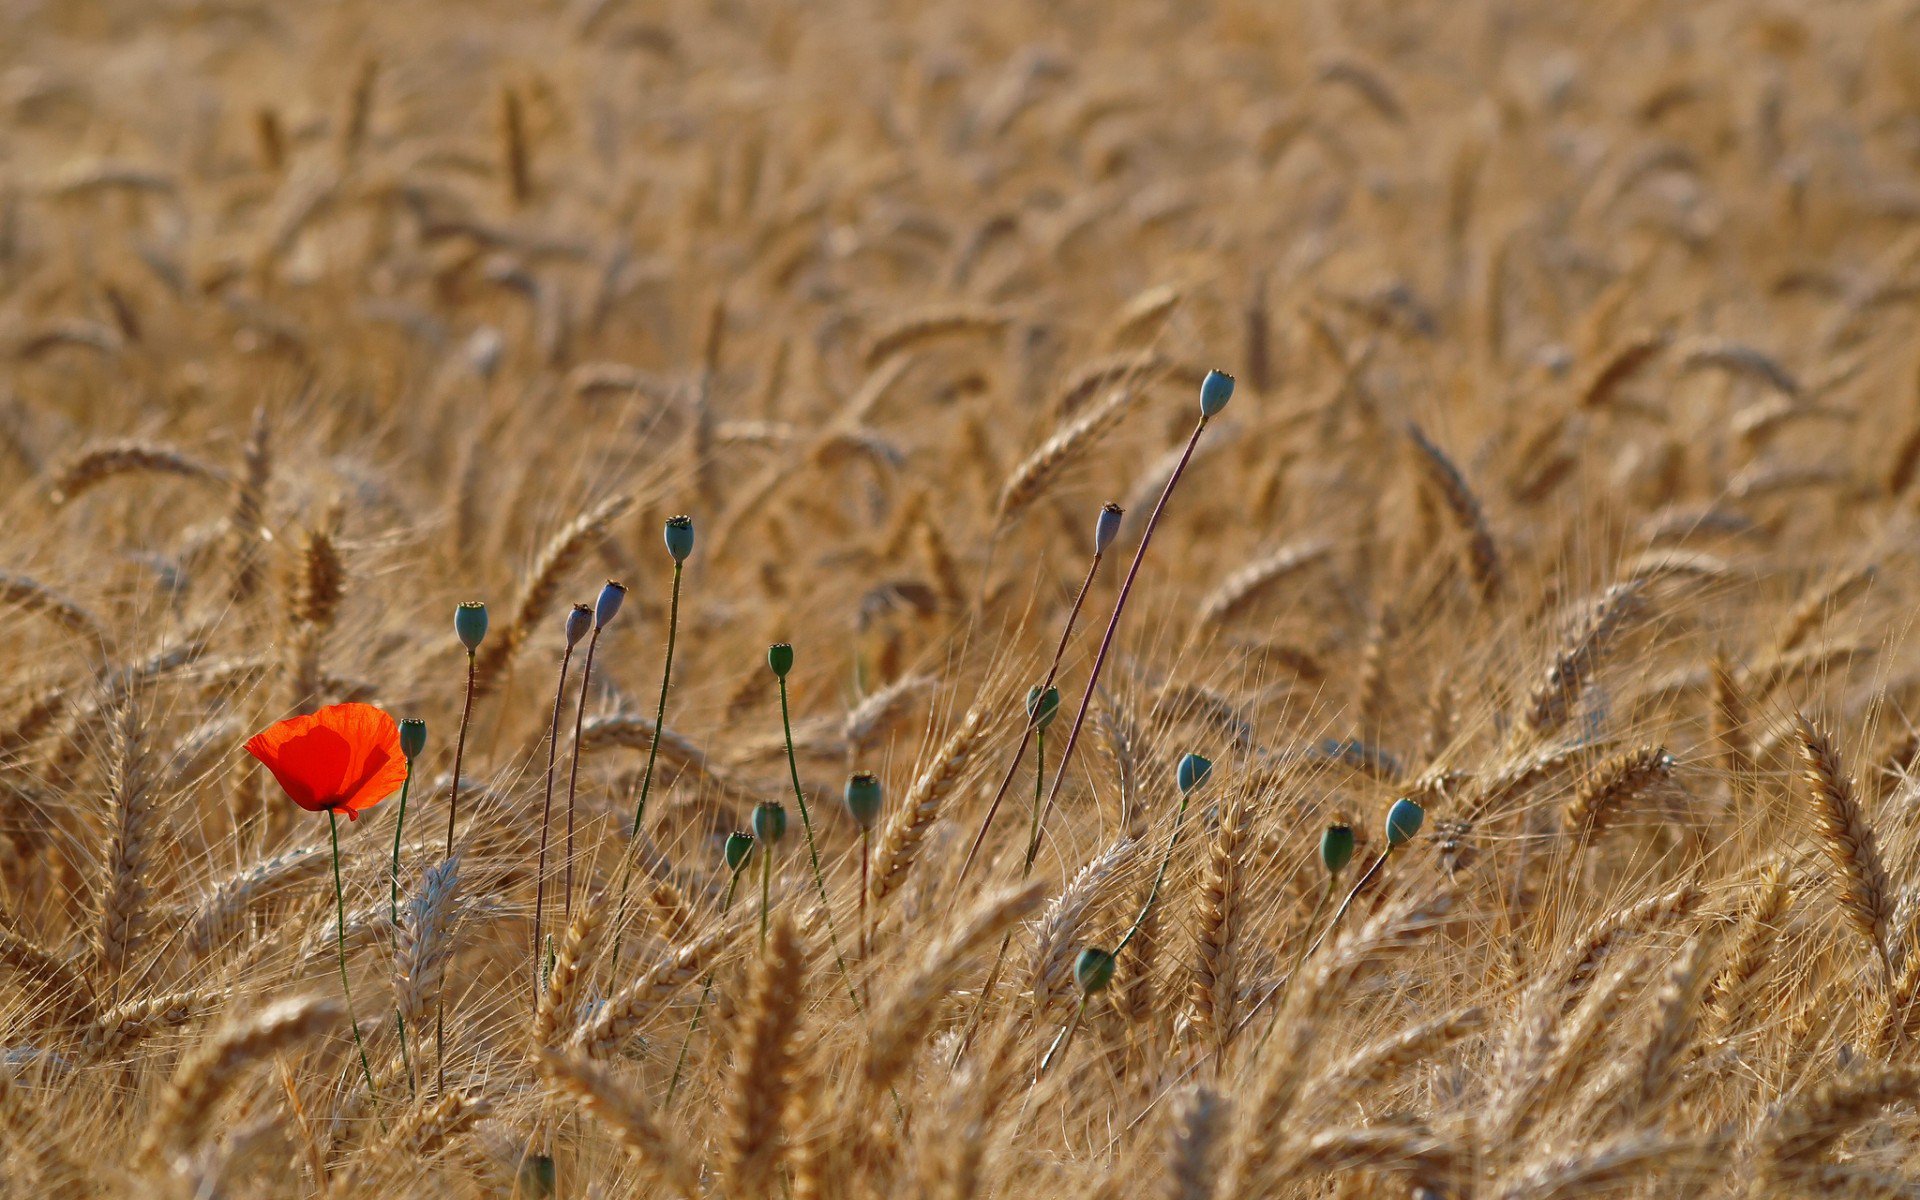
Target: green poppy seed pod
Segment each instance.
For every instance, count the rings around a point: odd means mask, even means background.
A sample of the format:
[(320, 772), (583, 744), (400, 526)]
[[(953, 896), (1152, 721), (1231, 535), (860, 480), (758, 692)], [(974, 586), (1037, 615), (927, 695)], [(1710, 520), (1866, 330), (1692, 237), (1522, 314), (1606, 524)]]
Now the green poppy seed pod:
[(1096, 521), (1095, 542), (1096, 554), (1103, 554), (1115, 539), (1121, 528), (1124, 511), (1118, 504), (1106, 503), (1102, 507)]
[(1109, 985), (1115, 972), (1116, 958), (1111, 952), (1088, 946), (1079, 953), (1074, 966), (1074, 980), (1083, 992), (1090, 995), (1103, 990)]
[(589, 631), (593, 622), (593, 611), (589, 606), (582, 604), (575, 604), (567, 617), (565, 629), (567, 646), (574, 647)]
[(519, 1171), (519, 1182), (516, 1194), (529, 1200), (543, 1200), (556, 1195), (557, 1179), (555, 1160), (548, 1155), (530, 1155), (521, 1165)]
[(776, 845), (784, 835), (786, 828), (786, 814), (783, 806), (776, 802), (768, 801), (757, 805), (753, 811), (751, 821), (753, 834), (757, 840), (771, 846)]
[(1421, 805), (1410, 799), (1402, 798), (1393, 803), (1387, 816), (1386, 827), (1389, 847), (1396, 847), (1414, 837), (1420, 829), (1424, 820), (1424, 811)]
[(738, 872), (746, 862), (752, 850), (755, 840), (752, 834), (745, 831), (736, 830), (727, 837), (724, 848), (724, 857), (728, 870)]
[(686, 515), (676, 515), (666, 520), (664, 534), (665, 542), (670, 554), (676, 562), (683, 562), (694, 552), (695, 534), (692, 518)]
[(782, 642), (771, 645), (767, 653), (768, 666), (778, 678), (785, 679), (792, 668), (794, 659), (793, 647), (790, 643)]
[(1182, 796), (1188, 795), (1203, 784), (1209, 776), (1212, 769), (1211, 761), (1197, 754), (1189, 753), (1180, 760), (1177, 770), (1177, 782)]
[(1037, 685), (1029, 689), (1026, 701), (1026, 710), (1032, 723), (1036, 729), (1044, 730), (1052, 723), (1058, 713), (1060, 702), (1060, 696), (1057, 688), (1049, 687), (1043, 692)]
[(403, 756), (410, 761), (418, 757), (425, 749), (427, 733), (425, 720), (415, 718), (409, 718), (399, 721), (399, 741)]
[(455, 623), (457, 637), (470, 654), (476, 651), (485, 638), (488, 628), (488, 611), (484, 602), (471, 601), (462, 603), (456, 608)]
[(594, 612), (595, 629), (601, 628), (610, 623), (617, 615), (621, 607), (628, 589), (623, 584), (609, 579), (603, 586), (595, 605)]
[(1321, 859), (1330, 877), (1337, 877), (1351, 861), (1355, 848), (1355, 837), (1351, 828), (1343, 824), (1333, 824), (1324, 829), (1320, 844)]
[(854, 821), (863, 830), (871, 830), (876, 823), (882, 807), (882, 788), (879, 779), (871, 773), (861, 772), (850, 775), (845, 786), (844, 799), (847, 810)]
[(1234, 391), (1235, 381), (1233, 377), (1217, 370), (1211, 370), (1202, 381), (1200, 399), (1201, 409), (1204, 417), (1210, 417), (1216, 414), (1226, 406)]

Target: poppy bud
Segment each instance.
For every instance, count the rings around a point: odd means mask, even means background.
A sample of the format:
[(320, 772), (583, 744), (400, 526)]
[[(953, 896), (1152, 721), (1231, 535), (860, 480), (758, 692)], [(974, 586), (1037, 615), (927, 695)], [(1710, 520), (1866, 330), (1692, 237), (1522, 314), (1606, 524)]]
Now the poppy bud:
[(1233, 377), (1217, 370), (1211, 370), (1202, 381), (1200, 402), (1203, 417), (1210, 417), (1216, 414), (1226, 406), (1234, 391), (1235, 381)]
[(1095, 546), (1096, 554), (1103, 554), (1116, 537), (1121, 527), (1124, 511), (1118, 504), (1106, 503), (1102, 507), (1097, 518), (1095, 536)]
[(1037, 729), (1043, 730), (1051, 724), (1057, 715), (1060, 703), (1060, 696), (1057, 688), (1049, 687), (1044, 692), (1036, 685), (1030, 689), (1026, 701), (1026, 710), (1031, 721)]
[(417, 718), (408, 718), (400, 721), (398, 726), (401, 751), (404, 757), (410, 761), (418, 757), (424, 750), (426, 744), (427, 730), (425, 721)]
[(870, 830), (876, 822), (882, 806), (882, 789), (879, 779), (871, 773), (862, 772), (851, 775), (846, 783), (844, 797), (846, 808), (853, 819), (862, 830)]
[(488, 611), (484, 602), (471, 601), (462, 603), (456, 608), (455, 623), (457, 636), (469, 653), (474, 653), (485, 638), (488, 628)]
[(726, 865), (730, 871), (738, 872), (748, 859), (754, 844), (754, 836), (746, 831), (736, 830), (729, 835), (725, 841), (724, 854)]
[(757, 805), (753, 811), (751, 821), (753, 833), (756, 839), (771, 846), (776, 845), (783, 837), (786, 827), (786, 812), (778, 802), (767, 801)]
[(1395, 847), (1409, 840), (1417, 834), (1424, 820), (1424, 809), (1412, 799), (1401, 798), (1393, 804), (1387, 817), (1386, 826), (1389, 847)]
[(604, 585), (597, 599), (594, 611), (595, 629), (603, 627), (611, 622), (618, 614), (627, 591), (626, 586), (616, 581), (609, 580)]
[(1177, 769), (1177, 781), (1179, 789), (1183, 796), (1188, 795), (1204, 783), (1210, 775), (1212, 764), (1206, 757), (1190, 753), (1182, 758)]
[(566, 641), (569, 648), (575, 646), (590, 630), (593, 620), (593, 611), (588, 605), (577, 604), (572, 607), (566, 621)]
[(676, 562), (684, 562), (693, 552), (695, 537), (694, 525), (691, 517), (686, 515), (676, 515), (666, 520), (664, 533), (665, 542), (670, 554)]
[(793, 648), (790, 643), (783, 642), (770, 645), (767, 655), (768, 666), (778, 678), (785, 679), (793, 666), (794, 657)]
[(1104, 990), (1110, 983), (1115, 972), (1116, 960), (1113, 954), (1097, 948), (1087, 947), (1080, 952), (1074, 966), (1074, 980), (1084, 993), (1091, 994)]
[(1343, 824), (1333, 824), (1324, 829), (1320, 844), (1320, 852), (1323, 863), (1330, 877), (1337, 877), (1351, 861), (1355, 847), (1355, 838), (1351, 828)]

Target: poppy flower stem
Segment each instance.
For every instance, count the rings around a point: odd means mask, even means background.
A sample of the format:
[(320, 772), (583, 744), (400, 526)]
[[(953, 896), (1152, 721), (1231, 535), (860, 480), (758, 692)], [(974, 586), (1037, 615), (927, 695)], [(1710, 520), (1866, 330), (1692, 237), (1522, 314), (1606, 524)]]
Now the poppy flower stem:
[[(461, 720), (457, 736), (449, 803), (449, 816), (445, 849), (445, 858), (452, 859), (456, 828), (458, 800), (465, 745), (469, 728), (476, 684), (476, 651), (470, 647), (468, 654), (467, 680)], [(436, 1095), (445, 1095), (444, 1020), (444, 979), (441, 985), (441, 993), (436, 999), (435, 1041), (436, 1047)]]
[(563, 920), (570, 921), (574, 886), (574, 842), (575, 808), (581, 740), (584, 722), (584, 713), (589, 695), (591, 676), (598, 640), (605, 623), (597, 621), (588, 642), (588, 649), (584, 659), (582, 681), (579, 692), (569, 770), (563, 880)]
[(404, 1015), (396, 1012), (395, 1017), (403, 1069), (407, 1076), (410, 1097), (417, 1096), (417, 1088), (413, 1067), (409, 1053)]
[[(705, 979), (702, 993), (697, 1003), (677, 1057), (675, 1066), (663, 1107), (670, 1107), (677, 1090), (689, 1052), (691, 1040), (695, 1033), (705, 1005), (711, 997), (714, 973), (710, 970)], [(724, 897), (721, 918), (724, 925), (735, 896), (740, 873), (736, 871), (731, 874)]]
[[(407, 773), (400, 792), (390, 871), (390, 916), (397, 938), (400, 927), (398, 912), (398, 879), (404, 823), (413, 770), (413, 761), (410, 757), (407, 761)], [(400, 1052), (409, 1083), (410, 1093), (414, 1087), (414, 1074), (409, 1055), (404, 1014), (396, 1013), (396, 1023)]]
[(1063, 1058), (1073, 1041), (1076, 1032), (1084, 1017), (1090, 996), (1083, 993), (1070, 1020), (1063, 1028), (1044, 1055), (1036, 1075), (1036, 1082), (1047, 1074), (1057, 1060)]
[(1185, 817), (1189, 805), (1190, 793), (1183, 793), (1170, 838), (1150, 891), (1138, 915), (1125, 935), (1112, 951), (1115, 956), (1122, 952), (1140, 930), (1158, 897), (1182, 831)]
[(769, 925), (771, 867), (773, 854), (773, 845), (770, 839), (763, 843), (765, 847), (761, 855), (761, 904), (759, 934), (759, 947), (763, 951)]
[(339, 959), (343, 986), (343, 996), (369, 1095), (377, 1103), (377, 1092), (351, 1000), (346, 941), (346, 913), (341, 872), (337, 822), (337, 813), (331, 807), (328, 812), (332, 846), (334, 875), (336, 887)]
[(476, 653), (470, 650), (468, 654), (467, 680), (461, 721), (457, 737), (449, 802), (449, 814), (444, 857), (452, 858), (457, 817), (457, 811), (465, 744), (469, 727), (476, 683)]
[(1118, 626), (1157, 525), (1173, 493), (1191, 460), (1211, 415), (1203, 412), (1193, 431), (1177, 464), (1161, 493), (1144, 528), (1140, 542), (1118, 595), (1089, 675), (1055, 775), (1042, 809), (1039, 831), (1029, 854), (1037, 854), (1046, 818), (1057, 801), (1105, 662), (1114, 642)]
[[(950, 1060), (950, 1069), (956, 1069), (967, 1049), (999, 981), (1013, 934), (1010, 930), (1003, 939), (967, 1024)], [(1044, 729), (1035, 729), (1036, 759), (1032, 813), (1027, 852), (1023, 870), (1023, 880), (1030, 872), (1037, 840), (1038, 825), (1045, 781)]]
[[(755, 849), (760, 852), (760, 948), (766, 948), (766, 914), (772, 910), (772, 896), (774, 892), (774, 839), (755, 839)], [(760, 847), (767, 847), (761, 852)]]
[(547, 871), (546, 867), (553, 791), (553, 779), (557, 756), (557, 742), (560, 718), (573, 646), (570, 642), (564, 649), (551, 717), (543, 792), (543, 803), (536, 878), (536, 901), (532, 940), (534, 977), (533, 1002), (537, 1008), (542, 983), (542, 973), (540, 964)]
[[(1036, 710), (1030, 713), (1023, 729), (1022, 739), (998, 786), (955, 881), (956, 888), (965, 880), (982, 846), (1000, 805), (1008, 792), (1022, 760), (1028, 741), (1039, 733), (1040, 712)], [(1103, 558), (1103, 552), (1096, 552), (1074, 600), (1044, 680), (1038, 687), (1043, 693), (1054, 686), (1060, 664)], [(1038, 809), (1038, 793), (1043, 781), (1041, 777), (1037, 777), (1035, 819), (1037, 829)]]
[(1027, 849), (1023, 861), (1023, 880), (1029, 875), (1037, 849), (1045, 770), (1045, 750), (1044, 730), (1036, 732), (1036, 764), (1033, 800)]
[[(1330, 877), (1318, 900), (1306, 926), (1307, 933), (1311, 933), (1330, 902), (1338, 887), (1338, 879)], [(1302, 947), (1285, 979), (1290, 982), (1297, 974), (1310, 952), (1319, 943), (1310, 939), (1303, 940)]]
[(616, 930), (609, 977), (617, 980), (627, 911), (629, 890), (635, 862), (639, 854), (644, 818), (655, 768), (659, 742), (664, 735), (667, 706), (677, 634), (678, 612), (680, 604), (683, 563), (676, 558), (672, 579), (668, 630), (661, 687), (659, 693), (653, 739), (650, 744), (641, 782), (628, 853), (624, 864), (617, 911)]
[(1309, 950), (1309, 955), (1340, 922), (1358, 895), (1384, 867), (1395, 847), (1390, 846), (1384, 850), (1364, 875), (1360, 878), (1349, 892)]
[(862, 1002), (839, 946), (831, 907), (818, 854), (809, 812), (798, 775), (796, 755), (792, 736), (788, 690), (785, 675), (777, 676), (786, 755), (791, 784), (801, 816), (813, 874), (823, 910), (831, 948), (856, 1008), (862, 1008)]
[[(1267, 991), (1240, 1022), (1238, 1028), (1245, 1028), (1266, 1005), (1290, 989), (1291, 984), (1304, 964), (1338, 926), (1358, 895), (1386, 865), (1395, 847), (1391, 843), (1352, 887), (1326, 924), (1296, 959), (1293, 969), (1289, 974)], [(1277, 1006), (1272, 1019), (1261, 1036), (1263, 1042), (1271, 1033), (1278, 1021), (1280, 1010)], [(1320, 906), (1315, 909), (1316, 916), (1337, 887), (1336, 883), (1330, 880), (1328, 889)]]
[(390, 871), (390, 918), (397, 932), (399, 926), (398, 903), (398, 880), (405, 815), (413, 772), (412, 760), (408, 759), (406, 777), (400, 792)]

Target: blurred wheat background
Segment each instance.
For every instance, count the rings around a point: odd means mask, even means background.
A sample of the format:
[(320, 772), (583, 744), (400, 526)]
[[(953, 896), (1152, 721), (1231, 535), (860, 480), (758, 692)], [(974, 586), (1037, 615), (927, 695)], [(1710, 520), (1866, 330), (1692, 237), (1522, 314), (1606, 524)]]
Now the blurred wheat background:
[[(1521, 1197), (1920, 1194), (1920, 828), (1915, 478), (1920, 472), (1920, 9), (1910, 4), (876, 0), (303, 4), (7, 2), (0, 30), (0, 1191), (23, 1196)], [(350, 699), (428, 722), (391, 906), (392, 799), (341, 830), (352, 997), (377, 1088), (363, 1080), (343, 1001), (327, 832), (240, 749), (270, 721)], [(1127, 509), (1061, 660), (1050, 783), (1123, 579), (1195, 422), (1208, 368), (1238, 377), (1157, 523), (1030, 870), (1034, 751), (963, 873), (1091, 558), (1100, 504)], [(544, 992), (531, 953), (542, 798), (566, 612), (612, 576), (632, 590), (598, 649), (580, 731), (575, 889), (549, 861)], [(759, 935), (761, 845), (736, 879), (722, 845), (797, 784), (808, 799), (827, 905), (795, 820), (770, 860), (770, 933)], [(454, 860), (441, 847), (467, 665), (451, 614), (487, 600)], [(664, 520), (692, 515), (666, 729), (654, 725), (671, 606)], [(884, 789), (872, 882), (841, 789), (855, 770)], [(1427, 819), (1332, 921), (1404, 797)], [(792, 642), (793, 782), (767, 645)], [(1354, 865), (1331, 886), (1318, 846), (1330, 823), (1355, 829)], [(1074, 970), (1085, 947), (1112, 949), (1145, 911), (1106, 988)], [(1174, 765), (1190, 752), (1215, 764), (1183, 819)], [(576, 655), (555, 750), (562, 791), (574, 754)], [(659, 753), (644, 829), (632, 830), (638, 776)]]

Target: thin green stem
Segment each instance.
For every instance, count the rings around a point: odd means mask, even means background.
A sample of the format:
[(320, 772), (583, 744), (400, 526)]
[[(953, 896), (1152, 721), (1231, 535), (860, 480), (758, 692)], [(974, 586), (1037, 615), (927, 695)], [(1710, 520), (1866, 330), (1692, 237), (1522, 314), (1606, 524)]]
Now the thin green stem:
[(1135, 937), (1157, 899), (1183, 828), (1184, 820), (1189, 804), (1190, 794), (1183, 794), (1169, 841), (1148, 896), (1132, 925), (1112, 953), (1116, 958)]
[(397, 933), (399, 927), (398, 904), (398, 880), (404, 823), (414, 766), (412, 759), (407, 759), (407, 771), (399, 797), (390, 873), (390, 916)]
[(546, 868), (553, 792), (553, 779), (557, 756), (558, 729), (573, 645), (570, 641), (564, 649), (550, 722), (536, 878), (536, 902), (532, 936), (534, 979), (533, 1005), (537, 1008), (541, 984), (540, 956), (543, 939), (544, 898), (547, 876)]
[(823, 910), (831, 948), (857, 1009), (861, 1007), (861, 1000), (838, 944), (835, 925), (817, 849), (809, 812), (799, 778), (791, 725), (787, 684), (785, 677), (777, 677), (785, 748), (791, 783), (801, 817), (813, 874)]
[(339, 960), (343, 986), (343, 996), (369, 1095), (377, 1103), (377, 1092), (351, 1000), (346, 941), (346, 913), (340, 861), (336, 810), (329, 808), (328, 812), (332, 845), (334, 876), (336, 887)]
[[(457, 819), (457, 808), (465, 746), (467, 738), (476, 686), (476, 654), (469, 649), (466, 687), (461, 720), (457, 736), (449, 803), (449, 816), (445, 847), (445, 858), (452, 859)], [(436, 1046), (436, 1095), (445, 1095), (444, 1017), (445, 1005), (445, 981), (443, 977), (436, 1000), (435, 1042)]]
[(1320, 935), (1313, 944), (1313, 948), (1317, 948), (1325, 938), (1340, 922), (1361, 890), (1383, 869), (1394, 849), (1394, 845), (1390, 844), (1348, 893)]
[(610, 977), (617, 978), (623, 940), (631, 879), (641, 843), (641, 836), (660, 740), (664, 736), (667, 707), (676, 641), (683, 563), (676, 558), (672, 582), (669, 623), (662, 679), (658, 700), (653, 737), (650, 744), (639, 792), (628, 852), (623, 868), (616, 918)]
[(761, 869), (761, 903), (759, 933), (759, 946), (763, 951), (769, 924), (770, 890), (771, 865), (773, 855), (771, 842), (766, 842), (762, 858)]
[(456, 826), (462, 767), (476, 684), (476, 655), (469, 650), (466, 688), (460, 726), (458, 731), (449, 802), (449, 815), (445, 846), (445, 857), (452, 858)]
[[(1003, 968), (1013, 934), (1010, 930), (1003, 938), (967, 1024), (950, 1060), (950, 1068), (955, 1068), (968, 1048), (996, 988)], [(1036, 728), (1036, 766), (1034, 788), (1035, 794), (1027, 849), (1022, 867), (1022, 882), (1029, 878), (1037, 845), (1037, 835), (1043, 786), (1045, 782), (1044, 731)]]
[[(1297, 972), (1339, 924), (1357, 896), (1386, 864), (1394, 849), (1390, 842), (1387, 847), (1355, 884), (1319, 934), (1297, 958), (1293, 972), (1269, 989), (1239, 1022), (1238, 1028), (1245, 1028), (1263, 1008), (1284, 990), (1288, 990)], [(1269, 1023), (1262, 1035), (1262, 1040), (1271, 1033), (1278, 1016), (1277, 1008), (1274, 1021)], [(1330, 881), (1329, 896), (1334, 888)]]
[(1033, 799), (1026, 853), (1023, 858), (1023, 882), (1030, 873), (1034, 855), (1037, 849), (1039, 823), (1043, 794), (1045, 767), (1045, 743), (1044, 730), (1037, 730), (1036, 735), (1036, 767)]
[(1306, 925), (1306, 933), (1310, 936), (1303, 938), (1302, 948), (1281, 985), (1283, 989), (1297, 974), (1314, 944), (1311, 940), (1311, 934), (1319, 919), (1334, 895), (1338, 885), (1337, 877), (1330, 876), (1326, 887), (1321, 893)]
[(1036, 1081), (1050, 1070), (1056, 1060), (1063, 1057), (1072, 1044), (1074, 1036), (1085, 1014), (1090, 996), (1083, 993), (1071, 1019), (1056, 1038), (1043, 1058), (1036, 1076)]
[[(400, 927), (398, 911), (398, 878), (404, 823), (414, 766), (410, 757), (407, 761), (407, 771), (400, 793), (390, 872), (390, 916), (397, 938)], [(408, 1078), (410, 1096), (416, 1093), (416, 1083), (409, 1053), (404, 1015), (396, 1012), (396, 1024), (402, 1061)]]
[[(955, 881), (956, 888), (964, 881), (981, 848), (1002, 801), (1007, 794), (1024, 754), (1027, 741), (1041, 732), (1038, 723), (1038, 709), (1029, 716), (1024, 728), (1021, 741), (996, 791)], [(1052, 687), (1083, 606), (1104, 556), (1096, 552), (1077, 593), (1040, 690), (1043, 694)], [(1042, 785), (1037, 781), (1036, 790)]]
[(867, 894), (869, 885), (869, 877), (871, 838), (871, 830), (863, 828), (861, 835), (861, 879), (859, 899), (860, 929), (860, 954), (863, 962), (870, 953), (870, 930), (868, 924)]
[[(702, 993), (697, 1003), (677, 1057), (675, 1066), (663, 1107), (670, 1107), (677, 1090), (689, 1052), (691, 1040), (695, 1033), (705, 1005), (710, 998), (715, 973), (710, 970), (705, 979)], [(725, 894), (721, 916), (724, 925), (733, 902), (739, 878), (739, 871), (734, 871), (731, 876)]]
[(589, 647), (584, 660), (582, 681), (577, 705), (568, 783), (564, 884), (563, 919), (570, 922), (574, 887), (575, 852), (574, 845), (575, 808), (581, 739), (593, 665), (599, 637), (604, 625), (596, 623), (589, 641)]
[(395, 1015), (400, 1051), (404, 1070), (407, 1076), (410, 1097), (417, 1096), (417, 1085), (409, 1052), (404, 1015), (396, 1011)]
[(1039, 827), (1041, 816), (1045, 770), (1044, 745), (1044, 731), (1039, 733), (1036, 757), (1035, 792), (1028, 839), (1023, 861), (1021, 878), (1023, 883), (1029, 878), (1039, 845)]

